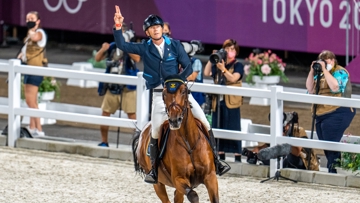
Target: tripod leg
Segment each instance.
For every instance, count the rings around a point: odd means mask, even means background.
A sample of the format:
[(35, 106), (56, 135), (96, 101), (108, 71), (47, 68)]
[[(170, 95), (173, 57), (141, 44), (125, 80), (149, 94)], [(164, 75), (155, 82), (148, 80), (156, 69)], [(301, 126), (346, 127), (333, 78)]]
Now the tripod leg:
[[(119, 113), (119, 118), (121, 118), (122, 103), (123, 96), (122, 92), (123, 94), (123, 90), (122, 88), (120, 98)], [(117, 132), (117, 147), (115, 148), (118, 148), (119, 144), (119, 139), (120, 131), (120, 127), (118, 127)]]
[(297, 181), (283, 176), (280, 174), (279, 177), (284, 179), (287, 180), (291, 181), (295, 183), (297, 183)]
[(277, 178), (274, 176), (272, 177), (270, 177), (264, 180), (260, 181), (260, 183), (263, 183), (272, 179), (273, 179)]

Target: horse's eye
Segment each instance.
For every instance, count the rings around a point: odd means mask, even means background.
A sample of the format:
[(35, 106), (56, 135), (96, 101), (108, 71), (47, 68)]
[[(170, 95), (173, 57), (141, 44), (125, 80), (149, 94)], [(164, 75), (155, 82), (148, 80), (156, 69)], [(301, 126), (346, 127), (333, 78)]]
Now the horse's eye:
[(185, 90), (187, 89), (183, 89), (181, 92), (182, 95), (185, 95), (187, 91)]

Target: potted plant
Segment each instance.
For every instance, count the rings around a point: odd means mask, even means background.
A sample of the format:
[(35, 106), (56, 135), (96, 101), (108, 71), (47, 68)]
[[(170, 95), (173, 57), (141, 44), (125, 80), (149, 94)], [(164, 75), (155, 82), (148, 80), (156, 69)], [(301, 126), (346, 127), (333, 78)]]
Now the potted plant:
[[(267, 76), (269, 80), (270, 79), (269, 83), (275, 84), (279, 82), (279, 81), (281, 77), (282, 81), (287, 82), (288, 80), (284, 73), (286, 64), (283, 62), (281, 58), (276, 55), (276, 54), (271, 52), (271, 49), (266, 52), (257, 54), (251, 53), (248, 58), (244, 59), (248, 64), (247, 63), (244, 67), (244, 71), (247, 76), (246, 78), (246, 82), (250, 84), (253, 84), (262, 80), (264, 80)], [(273, 77), (268, 77), (270, 76), (275, 76)]]
[[(341, 152), (341, 159), (337, 159), (338, 164), (336, 168), (338, 172), (339, 173), (341, 169), (342, 170), (348, 171), (355, 175), (356, 175), (360, 174), (360, 154), (356, 153), (345, 152)], [(359, 144), (359, 142), (355, 142), (352, 144)], [(350, 142), (342, 141), (345, 143), (349, 143)], [(339, 169), (340, 167), (340, 170)]]
[[(42, 82), (39, 86), (38, 93), (38, 102), (50, 100), (54, 99), (56, 97), (58, 100), (60, 97), (60, 83), (53, 78), (51, 77), (44, 77)], [(25, 99), (24, 86), (23, 82), (23, 78), (22, 77), (21, 90), (21, 98), (24, 99)]]
[(46, 75), (43, 79), (42, 83), (39, 85), (38, 94), (38, 99), (39, 101), (50, 100), (54, 99), (55, 96), (58, 99), (60, 96), (60, 83), (53, 78), (51, 77), (46, 77)]

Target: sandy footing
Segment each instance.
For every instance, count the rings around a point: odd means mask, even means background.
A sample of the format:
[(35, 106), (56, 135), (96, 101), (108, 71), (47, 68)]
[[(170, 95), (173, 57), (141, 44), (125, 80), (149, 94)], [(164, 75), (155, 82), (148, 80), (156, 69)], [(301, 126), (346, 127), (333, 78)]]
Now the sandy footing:
[[(69, 154), (20, 149), (16, 148), (0, 147), (0, 202), (12, 203), (43, 202), (77, 202), (81, 203), (110, 202), (128, 203), (160, 202), (151, 185), (145, 184), (139, 175), (135, 174), (132, 162), (128, 162), (106, 159), (101, 159)], [(278, 182), (272, 180), (266, 183), (260, 183), (260, 179), (248, 177), (230, 176), (226, 175), (218, 178), (219, 184), (220, 202), (232, 203), (241, 202), (253, 203), (290, 202), (322, 203), (358, 202), (360, 198), (360, 189), (301, 183), (296, 184), (283, 180)], [(200, 202), (210, 202), (204, 185), (195, 189), (200, 198)], [(168, 187), (168, 193), (172, 202), (174, 189)]]

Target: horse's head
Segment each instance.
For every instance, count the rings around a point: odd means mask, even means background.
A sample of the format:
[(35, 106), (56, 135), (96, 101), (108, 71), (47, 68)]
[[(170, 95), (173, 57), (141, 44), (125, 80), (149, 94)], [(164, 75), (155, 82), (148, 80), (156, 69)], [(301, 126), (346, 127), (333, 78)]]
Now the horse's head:
[(186, 115), (188, 104), (189, 106), (188, 97), (188, 89), (183, 79), (177, 75), (173, 75), (166, 78), (164, 86), (163, 95), (163, 99), (165, 104), (166, 112), (168, 116), (169, 125), (171, 130), (176, 130), (180, 128), (185, 115)]

